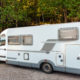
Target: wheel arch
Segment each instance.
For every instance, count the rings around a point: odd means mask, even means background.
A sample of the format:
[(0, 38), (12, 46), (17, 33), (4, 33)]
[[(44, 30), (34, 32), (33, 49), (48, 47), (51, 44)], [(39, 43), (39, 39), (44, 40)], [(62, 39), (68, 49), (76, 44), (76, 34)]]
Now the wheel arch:
[(42, 64), (44, 63), (48, 63), (52, 66), (53, 70), (55, 65), (51, 60), (42, 60), (40, 61), (39, 62), (39, 68), (41, 68)]

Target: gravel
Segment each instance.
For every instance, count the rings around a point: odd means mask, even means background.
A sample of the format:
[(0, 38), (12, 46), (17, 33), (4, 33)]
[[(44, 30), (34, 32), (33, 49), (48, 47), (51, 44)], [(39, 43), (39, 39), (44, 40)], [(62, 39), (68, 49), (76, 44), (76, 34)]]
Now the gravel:
[(17, 66), (9, 65), (4, 63), (0, 63), (0, 80), (80, 80), (80, 75), (70, 74), (69, 73), (55, 72), (51, 74), (47, 74), (39, 70), (30, 68), (25, 68)]

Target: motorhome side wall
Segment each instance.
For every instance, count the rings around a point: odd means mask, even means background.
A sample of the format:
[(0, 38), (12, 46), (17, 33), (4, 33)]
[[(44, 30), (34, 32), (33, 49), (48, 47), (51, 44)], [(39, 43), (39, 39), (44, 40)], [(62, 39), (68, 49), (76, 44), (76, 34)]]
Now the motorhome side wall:
[[(61, 28), (67, 28), (71, 27), (73, 28), (77, 27), (79, 31), (79, 35), (80, 33), (80, 23), (67, 23), (69, 24), (65, 23), (67, 24), (63, 24), (49, 25), (45, 25), (33, 27), (29, 27), (17, 28), (8, 29), (7, 38), (10, 36), (14, 36), (18, 35), (16, 36), (20, 35), (18, 36), (28, 35), (32, 35), (33, 37), (33, 44), (31, 45), (8, 45), (7, 48), (7, 62), (8, 64), (12, 64), (24, 66), (35, 67), (40, 68), (40, 64), (43, 62), (47, 61), (48, 62), (53, 66), (54, 70), (58, 71), (69, 72), (69, 70), (66, 69), (66, 67), (70, 68), (68, 67), (72, 68), (71, 63), (68, 64), (69, 61), (67, 61), (68, 59), (68, 57), (66, 57), (66, 52), (67, 54), (66, 49), (67, 51), (66, 45), (74, 44), (78, 44), (80, 43), (80, 39), (71, 41), (59, 41), (58, 29), (59, 30)], [(46, 42), (47, 43), (50, 43), (48, 44), (47, 45), (46, 47)], [(50, 49), (51, 49), (50, 51), (46, 51)], [(76, 69), (77, 69), (77, 67), (73, 67)], [(58, 57), (61, 56), (61, 58)], [(80, 69), (79, 66), (78, 69)], [(71, 71), (71, 72), (75, 72), (73, 71)], [(46, 49), (43, 48), (45, 47)], [(79, 64), (78, 62), (77, 64)], [(75, 63), (74, 65), (76, 65)], [(80, 35), (79, 36), (80, 38)], [(51, 40), (53, 41), (50, 41)], [(48, 42), (49, 41), (51, 42)]]
[(64, 28), (69, 27), (77, 27), (75, 26), (79, 25), (79, 23), (75, 24), (71, 23), (73, 24), (68, 23), (70, 24), (62, 24), (58, 25), (60, 24), (52, 25), (46, 25), (33, 27), (29, 27), (17, 28), (13, 29), (15, 28), (11, 29), (9, 29), (7, 35), (7, 36), (20, 35), (32, 35), (33, 37), (33, 45), (29, 46), (31, 45), (25, 45), (27, 46), (22, 45), (8, 45), (8, 49), (9, 48), (15, 49), (15, 46), (17, 46), (17, 50), (19, 48), (20, 50), (20, 48), (24, 50), (28, 49), (29, 50), (39, 51), (47, 40), (50, 39), (58, 40), (58, 29), (62, 28), (66, 27)]

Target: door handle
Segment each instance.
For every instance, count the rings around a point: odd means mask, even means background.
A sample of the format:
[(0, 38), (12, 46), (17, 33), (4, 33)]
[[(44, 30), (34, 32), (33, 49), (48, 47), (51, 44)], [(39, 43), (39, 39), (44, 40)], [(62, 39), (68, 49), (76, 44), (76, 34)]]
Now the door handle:
[(59, 58), (61, 58), (61, 55), (59, 55)]
[(20, 56), (20, 53), (18, 53), (18, 56)]
[(3, 49), (6, 50), (6, 48)]
[(80, 60), (80, 57), (77, 57), (77, 60)]
[(63, 59), (59, 60), (62, 62), (63, 62)]

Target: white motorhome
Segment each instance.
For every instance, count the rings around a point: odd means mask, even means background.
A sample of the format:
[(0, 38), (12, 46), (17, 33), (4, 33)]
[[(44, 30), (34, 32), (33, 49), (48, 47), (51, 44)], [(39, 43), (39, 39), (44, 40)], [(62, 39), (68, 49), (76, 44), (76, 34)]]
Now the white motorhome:
[(18, 65), (28, 67), (41, 68), (44, 72), (49, 73), (51, 73), (53, 71), (59, 71), (73, 73), (80, 74), (80, 22), (75, 22), (73, 23), (56, 24), (52, 24), (37, 26), (28, 27), (16, 28), (11, 28), (4, 30), (1, 34), (1, 38), (0, 43), (1, 41), (0, 52), (0, 60), (4, 61), (8, 64)]

